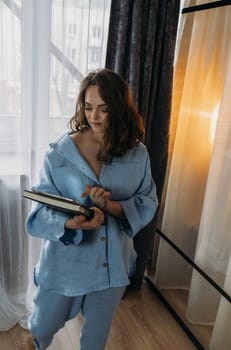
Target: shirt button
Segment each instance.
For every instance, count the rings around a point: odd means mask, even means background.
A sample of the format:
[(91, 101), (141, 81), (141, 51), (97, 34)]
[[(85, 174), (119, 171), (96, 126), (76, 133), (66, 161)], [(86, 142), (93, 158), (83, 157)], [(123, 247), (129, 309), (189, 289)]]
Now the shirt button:
[(107, 261), (106, 263), (105, 261), (102, 265), (103, 267), (107, 267), (108, 265)]
[(105, 235), (104, 237), (103, 235), (100, 239), (102, 240), (100, 241), (105, 241), (106, 239)]

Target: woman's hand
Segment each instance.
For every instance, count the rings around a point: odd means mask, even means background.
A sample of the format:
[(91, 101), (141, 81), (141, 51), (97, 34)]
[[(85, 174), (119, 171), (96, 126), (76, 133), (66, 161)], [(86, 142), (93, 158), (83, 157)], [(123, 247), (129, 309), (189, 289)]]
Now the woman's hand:
[(110, 192), (101, 187), (97, 186), (92, 187), (88, 185), (86, 185), (85, 192), (81, 193), (81, 197), (89, 196), (92, 202), (100, 208), (112, 215), (121, 218), (125, 218), (125, 215), (122, 207), (119, 201), (111, 200), (110, 197)]
[(65, 223), (64, 227), (68, 229), (72, 229), (91, 230), (98, 229), (104, 221), (104, 214), (102, 210), (96, 207), (92, 207), (91, 209), (94, 210), (95, 213), (92, 219), (88, 221), (84, 215), (77, 215), (71, 218), (68, 218)]
[(84, 191), (81, 195), (81, 197), (84, 197), (88, 195), (93, 203), (98, 207), (102, 209), (106, 208), (110, 197), (110, 192), (105, 190), (104, 188), (97, 186), (92, 187), (88, 185), (86, 185), (85, 192)]

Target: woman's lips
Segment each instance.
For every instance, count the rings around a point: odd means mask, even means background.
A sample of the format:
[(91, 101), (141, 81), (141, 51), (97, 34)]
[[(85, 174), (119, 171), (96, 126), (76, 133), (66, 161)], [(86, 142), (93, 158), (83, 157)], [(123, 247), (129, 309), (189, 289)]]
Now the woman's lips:
[(94, 127), (100, 127), (101, 125), (101, 123), (96, 123), (93, 122), (90, 124)]

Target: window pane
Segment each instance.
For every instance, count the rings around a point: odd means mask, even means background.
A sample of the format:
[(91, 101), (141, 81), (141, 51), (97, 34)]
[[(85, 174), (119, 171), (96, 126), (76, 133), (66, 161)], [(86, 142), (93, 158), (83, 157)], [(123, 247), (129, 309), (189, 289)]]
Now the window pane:
[(17, 161), (14, 155), (15, 150), (17, 150), (17, 143), (20, 131), (21, 111), (21, 22), (20, 18), (21, 4), (21, 0), (17, 0), (14, 4), (0, 2), (0, 57), (0, 172), (1, 174), (5, 172), (10, 173), (15, 169)]
[[(0, 7), (0, 43), (1, 41), (0, 50), (0, 97), (1, 95), (0, 104), (0, 115), (19, 115), (21, 108), (20, 99), (21, 101), (21, 23), (18, 11), (19, 7), (16, 5), (11, 9), (1, 2)], [(12, 44), (12, 37), (14, 41)]]
[(107, 0), (84, 0), (80, 1), (68, 0), (53, 0), (52, 5), (51, 60), (50, 93), (50, 122), (49, 139), (53, 139), (67, 130), (66, 124), (69, 118), (73, 115), (75, 108), (75, 103), (79, 88), (80, 83), (85, 75), (90, 71), (105, 66), (106, 47), (109, 21), (110, 9), (111, 2)]

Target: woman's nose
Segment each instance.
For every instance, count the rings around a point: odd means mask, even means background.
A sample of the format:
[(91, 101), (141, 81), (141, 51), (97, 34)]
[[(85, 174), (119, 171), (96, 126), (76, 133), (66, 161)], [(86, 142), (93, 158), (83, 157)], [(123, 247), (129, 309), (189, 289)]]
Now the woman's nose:
[(99, 115), (97, 109), (93, 109), (91, 115), (92, 120), (94, 120), (98, 119)]

